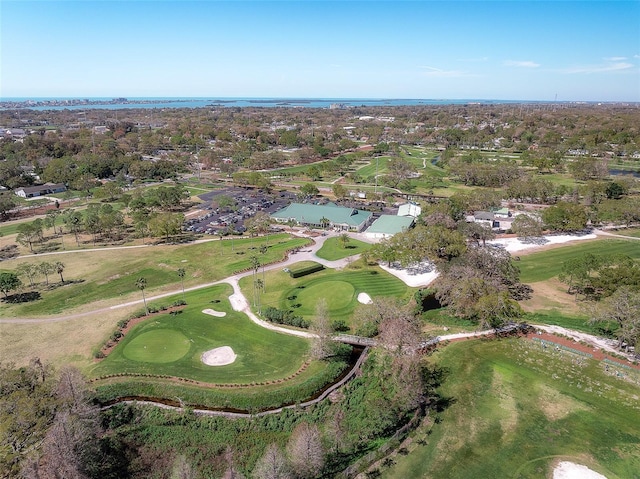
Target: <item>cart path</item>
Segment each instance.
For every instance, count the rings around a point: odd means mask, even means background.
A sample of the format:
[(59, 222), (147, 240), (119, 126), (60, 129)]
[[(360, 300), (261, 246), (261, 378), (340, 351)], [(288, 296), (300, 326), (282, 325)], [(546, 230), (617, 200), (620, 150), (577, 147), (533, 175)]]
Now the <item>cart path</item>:
[[(202, 284), (184, 289), (185, 293), (222, 284), (230, 284), (233, 289), (233, 294), (228, 297), (234, 311), (243, 312), (255, 323), (262, 327), (283, 333), (308, 338), (316, 337), (313, 333), (290, 329), (270, 323), (259, 318), (251, 311), (250, 303), (239, 287), (239, 280), (253, 274), (253, 270), (238, 273), (221, 280)], [(320, 263), (329, 268), (336, 269), (342, 268), (359, 257), (358, 255), (335, 261), (329, 261), (317, 257), (316, 253), (323, 245), (327, 239), (338, 235), (338, 233), (331, 232), (324, 236), (312, 238), (314, 243), (297, 252), (293, 252), (283, 261), (263, 266), (265, 271), (282, 268), (301, 261), (310, 260)], [(143, 305), (143, 299), (132, 301), (90, 311), (43, 318), (18, 318), (0, 319), (0, 324), (28, 324), (51, 323), (71, 320), (133, 306)], [(623, 353), (615, 347), (618, 343), (614, 340), (602, 338), (589, 334), (556, 326), (536, 325), (535, 327), (551, 334), (560, 334), (571, 338), (577, 341), (584, 341), (593, 346), (619, 355)], [(439, 336), (439, 341), (448, 341), (494, 334), (494, 329), (488, 330)], [(181, 294), (183, 289), (177, 290), (148, 297), (147, 302)], [(640, 238), (626, 237), (596, 230), (597, 233), (602, 233), (607, 236), (619, 236), (623, 238), (640, 240)], [(201, 242), (218, 241), (214, 239), (206, 239)]]
[[(335, 261), (329, 261), (319, 258), (315, 254), (322, 246), (326, 240), (334, 235), (330, 234), (326, 236), (315, 238), (315, 243), (296, 253), (292, 253), (283, 261), (263, 266), (265, 271), (282, 268), (300, 261), (311, 260), (318, 262), (329, 268), (342, 268), (359, 256), (354, 256), (349, 258)], [(50, 323), (71, 320), (133, 306), (142, 305), (144, 300), (140, 299), (111, 306), (89, 311), (49, 317), (33, 318), (16, 318), (0, 319), (0, 324), (9, 324)], [(250, 310), (248, 302), (240, 290), (238, 282), (241, 278), (253, 274), (252, 270), (234, 274), (224, 279), (185, 288), (185, 292), (198, 290), (225, 283), (230, 285), (235, 289), (232, 296), (236, 302), (239, 311)], [(183, 289), (179, 289), (165, 293), (147, 297), (147, 302), (181, 294)], [(127, 246), (110, 249), (139, 248), (143, 246)], [(206, 239), (199, 242), (219, 241), (215, 239)], [(103, 248), (96, 251), (105, 251)]]

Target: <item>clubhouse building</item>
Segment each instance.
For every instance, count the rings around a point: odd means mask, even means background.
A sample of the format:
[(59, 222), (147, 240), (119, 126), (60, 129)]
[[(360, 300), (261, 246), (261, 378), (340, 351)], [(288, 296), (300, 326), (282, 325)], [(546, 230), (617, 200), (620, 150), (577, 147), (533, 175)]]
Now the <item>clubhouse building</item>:
[(333, 203), (329, 203), (324, 205), (293, 203), (269, 216), (280, 223), (296, 222), (296, 224), (315, 228), (332, 228), (347, 231), (361, 232), (369, 225), (372, 219), (372, 213), (358, 209), (339, 206)]

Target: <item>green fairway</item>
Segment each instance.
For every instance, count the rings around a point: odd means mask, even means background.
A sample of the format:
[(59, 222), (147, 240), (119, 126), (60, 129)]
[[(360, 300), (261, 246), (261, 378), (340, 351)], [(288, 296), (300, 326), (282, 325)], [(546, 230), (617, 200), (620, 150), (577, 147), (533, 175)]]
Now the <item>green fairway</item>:
[(313, 282), (303, 289), (299, 289), (291, 303), (303, 305), (295, 313), (307, 317), (315, 315), (315, 308), (319, 301), (324, 300), (328, 307), (329, 314), (333, 317), (349, 307), (357, 295), (352, 284), (346, 281), (327, 280), (323, 281)]
[(588, 253), (596, 255), (615, 254), (622, 254), (630, 256), (640, 261), (640, 241), (630, 240), (605, 239), (594, 241), (582, 242), (521, 256), (521, 260), (516, 263), (520, 270), (522, 282), (529, 283), (547, 280), (556, 276), (560, 273), (563, 263), (569, 259)]
[(636, 238), (640, 237), (640, 229), (638, 228), (625, 228), (623, 229), (616, 230), (611, 232), (618, 235), (625, 236), (636, 237)]
[(488, 342), (476, 341), (453, 344), (439, 350), (430, 360), (442, 371), (444, 381), (440, 389), (442, 412), (436, 413), (437, 421), (417, 431), (408, 455), (393, 457), (397, 465), (382, 470), (384, 478), (482, 479), (507, 478), (522, 479), (550, 477), (553, 464), (559, 460), (566, 460), (585, 465), (611, 479), (637, 478), (640, 470), (640, 404), (637, 399), (640, 389), (640, 371), (604, 364), (567, 351), (541, 348), (540, 343), (525, 338)]
[(346, 257), (356, 255), (368, 250), (372, 247), (372, 245), (352, 238), (350, 238), (344, 248), (337, 237), (327, 238), (322, 247), (316, 254), (318, 257), (329, 261), (333, 261), (345, 258)]
[[(167, 245), (143, 248), (81, 252), (65, 255), (61, 259), (65, 265), (64, 278), (76, 282), (43, 293), (41, 300), (8, 307), (6, 314), (20, 317), (55, 314), (98, 301), (117, 300), (121, 302), (142, 298), (135, 285), (136, 278), (143, 277), (147, 279), (147, 295), (179, 289), (181, 283), (176, 271), (182, 267), (186, 272), (184, 283), (186, 287), (222, 279), (236, 272), (250, 269), (251, 257), (256, 255), (261, 263), (269, 263), (282, 260), (287, 250), (308, 244), (305, 238), (291, 238), (286, 234), (277, 234), (268, 238), (236, 239), (185, 245)], [(19, 259), (2, 264), (4, 269), (14, 269), (23, 262), (38, 263), (33, 259)], [(267, 246), (266, 254), (261, 254), (259, 249), (262, 244)]]
[(383, 175), (387, 173), (387, 167), (388, 163), (391, 159), (391, 157), (385, 156), (381, 156), (373, 159), (368, 159), (368, 163), (361, 167), (356, 170), (358, 175), (363, 178), (367, 178), (372, 177), (376, 175)]
[[(376, 266), (359, 269), (359, 263), (351, 266), (355, 269), (346, 268), (342, 270), (327, 269), (299, 278), (291, 278), (288, 273), (281, 270), (268, 271), (265, 276), (266, 291), (261, 294), (260, 302), (262, 307), (269, 306), (285, 310), (290, 310), (308, 320), (312, 320), (315, 315), (317, 302), (324, 297), (332, 320), (342, 319), (348, 322), (354, 310), (358, 304), (357, 297), (359, 293), (367, 293), (371, 298), (382, 297), (395, 297), (407, 300), (415, 290), (409, 287), (399, 279)], [(252, 275), (239, 280), (242, 290), (253, 304)], [(293, 271), (314, 263), (313, 262), (299, 262), (288, 267)]]
[[(211, 383), (238, 383), (243, 384), (284, 378), (294, 374), (304, 363), (309, 345), (307, 340), (270, 331), (251, 322), (244, 314), (233, 311), (228, 300), (233, 289), (226, 284), (187, 294), (188, 306), (178, 315), (164, 314), (151, 318), (135, 326), (106, 358), (96, 365), (91, 372), (92, 377), (122, 373), (168, 375)], [(200, 359), (205, 351), (229, 345), (237, 356), (233, 363), (225, 366), (207, 366)], [(206, 308), (227, 314), (223, 317), (218, 317), (203, 313)]]
[(178, 331), (166, 328), (149, 331), (135, 337), (127, 344), (123, 351), (123, 356), (130, 360), (140, 362), (161, 363), (167, 363), (176, 361), (184, 356), (190, 350), (190, 341), (185, 335)]

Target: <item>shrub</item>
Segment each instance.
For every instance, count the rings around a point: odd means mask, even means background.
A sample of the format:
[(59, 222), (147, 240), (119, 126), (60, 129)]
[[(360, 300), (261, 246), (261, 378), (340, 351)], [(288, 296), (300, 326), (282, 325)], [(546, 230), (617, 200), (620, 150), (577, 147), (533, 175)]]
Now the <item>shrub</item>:
[(324, 269), (324, 266), (321, 264), (315, 264), (310, 266), (296, 270), (291, 270), (289, 273), (292, 278), (297, 278), (301, 277), (320, 271)]
[(122, 329), (126, 328), (130, 320), (130, 318), (126, 318), (119, 321), (118, 320), (117, 326)]
[(344, 319), (336, 319), (338, 320), (334, 320), (331, 324), (332, 329), (337, 332), (344, 332), (349, 330), (350, 328), (346, 323)]
[(263, 308), (262, 314), (268, 321), (280, 324), (288, 325), (307, 329), (309, 326), (309, 322), (303, 319), (302, 317), (294, 315), (292, 311), (282, 310), (270, 306)]

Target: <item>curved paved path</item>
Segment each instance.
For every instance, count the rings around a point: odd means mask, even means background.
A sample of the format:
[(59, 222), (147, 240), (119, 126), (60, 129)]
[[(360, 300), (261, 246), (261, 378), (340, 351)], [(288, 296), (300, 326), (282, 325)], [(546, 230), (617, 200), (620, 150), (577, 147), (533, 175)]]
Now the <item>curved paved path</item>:
[[(296, 334), (285, 328), (278, 328), (257, 318), (250, 310), (249, 303), (239, 288), (238, 281), (243, 277), (251, 275), (253, 271), (246, 271), (228, 277), (224, 279), (191, 287), (185, 288), (185, 292), (193, 291), (228, 282), (233, 287), (234, 293), (230, 298), (234, 310), (246, 312), (251, 319), (266, 327), (273, 327), (291, 334)], [(328, 261), (317, 257), (315, 253), (320, 249), (326, 240), (335, 235), (330, 234), (315, 238), (315, 243), (305, 248), (299, 252), (290, 254), (285, 260), (274, 264), (265, 265), (265, 271), (282, 268), (300, 261), (311, 260), (318, 262), (329, 268), (340, 268), (348, 264), (349, 260)], [(5, 323), (21, 324), (30, 323), (49, 323), (70, 320), (114, 310), (143, 304), (144, 300), (140, 299), (90, 311), (42, 318), (18, 318), (0, 319), (0, 324)], [(147, 297), (148, 302), (183, 293), (182, 289)], [(152, 245), (143, 245), (139, 246), (128, 246), (109, 248), (108, 250), (146, 247)], [(88, 249), (80, 251), (108, 251), (105, 249)], [(65, 252), (45, 253), (49, 254), (61, 254), (73, 252), (78, 252), (78, 250)], [(215, 239), (198, 240), (198, 243), (216, 241)], [(353, 256), (350, 260), (355, 259), (359, 256)], [(32, 256), (44, 256), (42, 254)]]
[[(234, 293), (228, 297), (234, 311), (243, 312), (255, 323), (262, 327), (283, 333), (308, 338), (317, 336), (311, 332), (290, 329), (270, 323), (259, 318), (251, 311), (249, 302), (242, 292), (239, 286), (239, 279), (254, 274), (251, 270), (230, 276), (224, 279), (191, 287), (185, 288), (185, 292), (198, 290), (220, 284), (228, 284), (232, 286)], [(322, 264), (326, 267), (335, 269), (344, 267), (351, 261), (357, 259), (359, 255), (335, 261), (328, 261), (317, 257), (316, 253), (323, 245), (327, 239), (339, 235), (334, 232), (330, 232), (325, 236), (314, 237), (314, 243), (295, 253), (291, 253), (284, 261), (264, 266), (265, 271), (282, 268), (300, 261), (311, 260)], [(141, 305), (144, 301), (140, 299), (95, 310), (79, 313), (43, 318), (22, 318), (0, 319), (0, 324), (12, 324), (49, 323), (70, 320), (136, 305)], [(561, 334), (606, 350), (613, 353), (622, 354), (616, 347), (616, 342), (588, 334), (556, 326), (543, 326), (535, 326), (548, 332)], [(480, 331), (439, 336), (439, 341), (444, 341), (483, 336), (493, 334), (494, 329)], [(182, 289), (145, 298), (151, 301), (181, 294)], [(596, 234), (627, 239), (640, 240), (640, 238), (630, 237), (615, 234), (600, 230), (593, 230)], [(130, 246), (128, 247), (118, 247), (109, 249), (136, 248), (145, 246)], [(364, 240), (364, 235), (355, 234), (354, 236)], [(205, 239), (198, 242), (217, 241), (214, 239)], [(104, 248), (97, 251), (105, 251)]]

